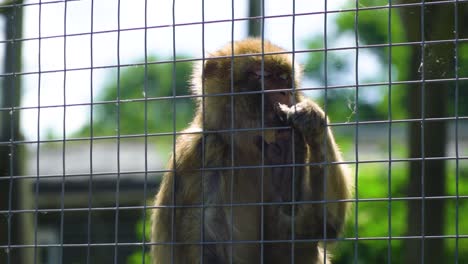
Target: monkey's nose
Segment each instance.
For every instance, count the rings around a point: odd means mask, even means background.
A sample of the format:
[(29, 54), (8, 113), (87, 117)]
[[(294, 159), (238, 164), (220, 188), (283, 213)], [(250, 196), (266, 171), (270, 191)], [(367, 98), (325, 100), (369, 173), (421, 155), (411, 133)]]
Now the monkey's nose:
[(274, 97), (274, 101), (290, 106), (291, 104), (292, 94), (288, 91), (279, 91), (275, 94), (277, 95), (273, 95)]

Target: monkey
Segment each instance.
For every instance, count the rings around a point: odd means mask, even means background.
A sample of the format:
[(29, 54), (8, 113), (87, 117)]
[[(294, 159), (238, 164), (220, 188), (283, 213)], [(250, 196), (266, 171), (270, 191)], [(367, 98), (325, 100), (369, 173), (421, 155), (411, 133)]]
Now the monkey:
[(293, 61), (290, 53), (265, 39), (249, 38), (230, 43), (219, 50), (208, 55), (204, 61), (194, 68), (190, 85), (197, 102), (194, 118), (188, 128), (180, 133), (154, 202), (152, 218), (151, 252), (153, 264), (186, 263), (206, 264), (225, 263), (251, 264), (256, 263), (330, 263), (328, 248), (322, 246), (336, 240), (342, 232), (350, 197), (350, 180), (348, 171), (330, 128), (328, 118), (318, 104), (305, 96), (299, 88), (302, 71)]

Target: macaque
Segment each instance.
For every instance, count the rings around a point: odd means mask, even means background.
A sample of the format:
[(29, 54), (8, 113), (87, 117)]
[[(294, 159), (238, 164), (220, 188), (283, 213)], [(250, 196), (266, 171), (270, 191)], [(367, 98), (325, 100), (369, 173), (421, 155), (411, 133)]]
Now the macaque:
[[(346, 217), (347, 201), (350, 197), (350, 182), (347, 171), (323, 110), (299, 91), (301, 72), (300, 66), (294, 65), (291, 56), (283, 49), (265, 40), (252, 38), (232, 43), (209, 55), (203, 65), (195, 68), (191, 84), (193, 93), (197, 96), (197, 109), (192, 123), (177, 139), (175, 149), (155, 200), (152, 218), (152, 256), (154, 264), (185, 263), (210, 264), (238, 263), (243, 264), (266, 263), (270, 264), (305, 263), (309, 264), (330, 263), (328, 258), (329, 244), (341, 234)], [(325, 238), (327, 247), (323, 251)]]

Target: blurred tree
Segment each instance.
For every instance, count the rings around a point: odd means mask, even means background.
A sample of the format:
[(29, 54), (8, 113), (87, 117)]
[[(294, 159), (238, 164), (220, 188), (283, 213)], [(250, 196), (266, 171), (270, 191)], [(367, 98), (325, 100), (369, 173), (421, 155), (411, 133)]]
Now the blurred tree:
[[(410, 51), (409, 47), (393, 48), (390, 55), (388, 44), (390, 40), (394, 43), (403, 42), (403, 28), (400, 18), (396, 15), (389, 16), (389, 9), (382, 9), (361, 11), (357, 13), (353, 11), (344, 12), (333, 18), (327, 18), (327, 24), (335, 23), (335, 27), (328, 25), (325, 34), (318, 35), (309, 40), (307, 46), (311, 51), (305, 66), (305, 76), (322, 86), (328, 87), (326, 98), (322, 96), (317, 99), (327, 105), (328, 111), (333, 120), (343, 121), (343, 117), (348, 117), (359, 108), (358, 120), (383, 120), (388, 118), (389, 100), (388, 86), (383, 89), (378, 88), (388, 83), (390, 78), (394, 81), (401, 78), (407, 71), (407, 61)], [(407, 114), (403, 104), (403, 94), (391, 93), (392, 118), (402, 118)], [(358, 5), (364, 7), (372, 6), (387, 5), (387, 0), (365, 1), (360, 0)], [(380, 45), (380, 48), (359, 49), (357, 55), (354, 47), (357, 41), (359, 46), (374, 45)], [(357, 83), (370, 85), (370, 89), (361, 88), (358, 92), (353, 86)], [(378, 69), (378, 74), (370, 74), (366, 71), (373, 67)], [(372, 67), (366, 60), (377, 58)], [(351, 118), (344, 121), (356, 121), (356, 115)], [(356, 74), (356, 60), (358, 60), (358, 71)], [(389, 36), (389, 26), (392, 30)], [(354, 8), (348, 4), (347, 8)], [(359, 101), (355, 102), (356, 97)]]
[[(93, 123), (85, 125), (75, 136), (87, 137), (91, 136), (91, 128), (93, 137), (99, 136), (140, 134), (149, 133), (173, 133), (187, 127), (192, 118), (195, 104), (193, 99), (189, 96), (189, 80), (192, 69), (192, 62), (183, 62), (184, 57), (177, 58), (175, 63), (162, 63), (155, 57), (147, 57), (148, 65), (122, 68), (119, 73), (115, 70), (116, 77), (109, 76), (109, 81), (94, 100)], [(149, 232), (151, 228), (149, 221), (150, 212), (148, 211), (145, 219), (137, 223), (136, 234), (138, 241), (149, 240)], [(127, 259), (127, 263), (149, 263), (149, 251), (137, 250)], [(173, 141), (171, 137), (155, 137), (160, 145), (168, 145), (168, 152)], [(142, 232), (144, 224), (146, 229), (145, 237)], [(158, 150), (166, 149), (159, 147)]]
[[(416, 4), (394, 8), (389, 0), (359, 0), (345, 7), (350, 9), (336, 15), (331, 13), (326, 15), (335, 17), (336, 27), (328, 26), (324, 36), (316, 36), (307, 43), (311, 51), (305, 69), (305, 74), (315, 82), (328, 88), (325, 98), (320, 98), (332, 120), (347, 121), (387, 120), (414, 118), (434, 118), (468, 114), (468, 89), (455, 89), (457, 84), (460, 88), (465, 82), (460, 80), (456, 83), (449, 78), (468, 76), (468, 43), (452, 40), (456, 38), (462, 39), (467, 37), (468, 10), (468, 4), (455, 2), (433, 5), (414, 0), (398, 2), (405, 4)], [(415, 197), (428, 196), (441, 196), (445, 194), (446, 180), (446, 169), (444, 160), (425, 160), (411, 163), (407, 174), (409, 182), (405, 196)], [(446, 122), (410, 122), (408, 134), (409, 158), (433, 157), (446, 157)], [(407, 235), (444, 235), (444, 199), (425, 199), (423, 212), (421, 200), (408, 202), (407, 227)], [(444, 239), (407, 239), (404, 246), (405, 254), (397, 254), (391, 259), (406, 263), (419, 263), (424, 256), (425, 263), (445, 263)], [(361, 250), (364, 263), (388, 260), (385, 251), (373, 256), (381, 256), (371, 260), (365, 258), (366, 250)], [(366, 58), (377, 58), (377, 62), (366, 68)], [(375, 74), (367, 74), (371, 68), (382, 68)], [(439, 79), (444, 81), (429, 82), (421, 81)], [(402, 84), (397, 81), (412, 81)], [(442, 42), (425, 43), (434, 40)], [(454, 101), (457, 92), (458, 101)], [(354, 255), (348, 254), (348, 260)], [(358, 7), (358, 12), (351, 10)], [(356, 44), (360, 49), (353, 49)], [(386, 89), (377, 89), (382, 86)], [(372, 223), (367, 227), (372, 228)], [(349, 262), (342, 259), (343, 263)]]
[[(17, 246), (31, 244), (33, 240), (33, 233), (32, 214), (21, 214), (17, 212), (13, 213), (11, 211), (33, 208), (29, 181), (12, 177), (21, 175), (21, 169), (22, 149), (17, 142), (23, 140), (19, 128), (20, 111), (14, 108), (19, 107), (21, 98), (22, 46), (23, 26), (23, 0), (11, 0), (1, 2), (0, 15), (3, 15), (4, 45), (3, 68), (2, 80), (0, 86), (0, 121), (0, 211), (6, 212), (0, 218), (0, 246)], [(33, 263), (33, 253), (31, 248), (21, 248), (9, 247), (0, 250), (0, 263)]]
[[(157, 63), (152, 65), (151, 61), (159, 61), (153, 57), (147, 58), (150, 63), (146, 66), (142, 66), (123, 68), (117, 78), (110, 80), (95, 100), (95, 107), (92, 127), (94, 136), (100, 136), (116, 134), (118, 129), (120, 134), (143, 134), (147, 124), (147, 133), (175, 132), (187, 126), (192, 117), (194, 106), (193, 99), (187, 96), (189, 92), (189, 79), (193, 62)], [(90, 136), (91, 123), (79, 130), (78, 136)], [(145, 106), (147, 114), (145, 121)]]
[[(459, 6), (455, 3), (439, 5), (430, 5), (430, 0), (420, 6), (408, 7), (400, 10), (402, 20), (405, 25), (405, 33), (407, 41), (414, 42), (424, 42), (417, 46), (412, 46), (412, 52), (410, 57), (408, 74), (410, 80), (423, 80), (410, 90), (407, 103), (411, 118), (442, 118), (448, 116), (449, 91), (459, 84), (443, 79), (456, 78), (457, 59), (460, 64), (461, 59), (456, 52), (458, 42), (424, 43), (430, 41), (445, 41), (455, 39), (461, 35), (467, 35), (468, 31), (463, 22), (467, 22), (468, 12), (468, 5)], [(438, 121), (426, 122), (410, 122), (409, 133), (409, 158), (423, 158), (446, 157), (447, 133), (447, 122)], [(446, 203), (445, 199), (424, 199), (410, 202), (407, 221), (408, 225), (408, 235), (417, 236), (439, 236), (444, 234), (446, 212), (445, 207)], [(409, 177), (408, 196), (415, 197), (440, 197), (446, 195), (446, 161), (435, 159), (411, 163)], [(444, 239), (426, 239), (422, 238), (406, 241), (405, 263), (414, 263), (422, 261), (426, 263), (445, 263)], [(400, 3), (407, 4), (415, 1), (401, 0)], [(430, 83), (424, 80), (444, 80)]]

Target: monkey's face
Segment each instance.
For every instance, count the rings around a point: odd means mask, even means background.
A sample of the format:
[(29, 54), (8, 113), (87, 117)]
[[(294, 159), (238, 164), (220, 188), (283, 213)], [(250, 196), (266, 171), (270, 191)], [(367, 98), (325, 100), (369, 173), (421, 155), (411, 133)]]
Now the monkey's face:
[(251, 95), (248, 101), (253, 101), (250, 105), (258, 105), (257, 109), (264, 113), (259, 113), (264, 115), (265, 126), (278, 126), (282, 124), (276, 114), (274, 109), (277, 104), (283, 104), (291, 107), (295, 102), (295, 99), (292, 90), (293, 85), (290, 66), (284, 67), (280, 64), (276, 64), (266, 61), (263, 67), (258, 63), (254, 63), (245, 68), (245, 72), (240, 75), (244, 77), (244, 79), (236, 83), (240, 92), (244, 92), (257, 91), (258, 93)]
[[(200, 100), (200, 105), (205, 105), (198, 110), (211, 109), (204, 113), (206, 123), (204, 127), (209, 129), (248, 128), (276, 127), (285, 125), (276, 114), (275, 106), (279, 104), (290, 106), (296, 103), (300, 95), (294, 89), (300, 81), (300, 70), (298, 66), (293, 67), (291, 57), (287, 54), (272, 54), (256, 55), (262, 53), (261, 42), (255, 41), (246, 49), (235, 45), (233, 57), (231, 45), (214, 53), (205, 62), (202, 68), (195, 72), (194, 76), (201, 76), (201, 79), (194, 79), (195, 94), (210, 95)], [(283, 52), (283, 50), (266, 42), (265, 53)]]

